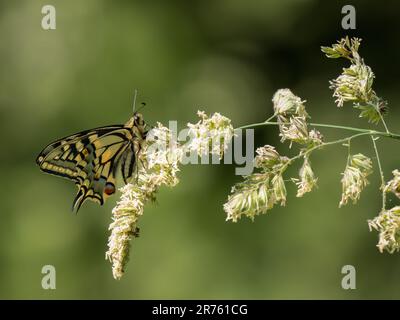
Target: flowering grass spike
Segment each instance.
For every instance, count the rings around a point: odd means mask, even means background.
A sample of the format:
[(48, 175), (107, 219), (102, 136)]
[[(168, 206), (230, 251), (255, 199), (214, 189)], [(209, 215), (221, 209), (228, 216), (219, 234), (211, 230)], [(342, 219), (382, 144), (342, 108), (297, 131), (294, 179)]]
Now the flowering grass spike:
[(355, 203), (359, 200), (361, 192), (368, 183), (367, 176), (372, 173), (372, 161), (367, 157), (361, 154), (356, 154), (349, 157), (341, 182), (342, 182), (342, 197), (339, 206), (340, 207), (347, 204), (348, 201), (351, 200)]
[[(328, 47), (320, 47), (328, 58), (344, 58), (350, 62), (350, 66), (346, 67), (338, 77), (330, 82), (336, 105), (341, 108), (345, 103), (351, 103), (354, 108), (360, 110), (360, 116), (375, 124), (383, 124), (385, 131), (378, 131), (374, 129), (355, 128), (332, 124), (310, 123), (310, 117), (306, 110), (305, 101), (286, 88), (277, 90), (272, 99), (272, 116), (262, 122), (247, 125), (234, 129), (230, 119), (218, 113), (208, 116), (202, 110), (197, 113), (200, 119), (197, 123), (186, 125), (191, 138), (184, 146), (174, 140), (171, 131), (160, 124), (147, 135), (145, 145), (140, 154), (140, 166), (136, 182), (132, 182), (121, 188), (122, 196), (113, 211), (113, 221), (110, 226), (111, 233), (106, 256), (113, 264), (113, 275), (117, 280), (123, 275), (128, 258), (130, 241), (138, 235), (138, 221), (143, 214), (145, 205), (154, 200), (159, 189), (163, 185), (173, 187), (178, 183), (177, 175), (183, 156), (189, 153), (199, 156), (214, 154), (221, 159), (235, 135), (234, 130), (254, 128), (264, 126), (278, 126), (281, 143), (288, 142), (294, 156), (288, 157), (280, 154), (275, 147), (267, 144), (256, 149), (256, 155), (253, 159), (255, 170), (233, 186), (223, 207), (227, 221), (237, 222), (243, 217), (254, 218), (270, 211), (276, 205), (285, 206), (289, 196), (286, 187), (286, 181), (293, 181), (297, 188), (296, 196), (301, 197), (316, 189), (318, 180), (312, 168), (310, 159), (313, 153), (330, 146), (346, 146), (348, 155), (347, 162), (341, 180), (342, 193), (339, 207), (346, 205), (349, 201), (356, 203), (359, 199), (364, 188), (369, 184), (368, 179), (373, 170), (373, 160), (360, 153), (350, 155), (350, 147), (352, 140), (367, 137), (372, 139), (377, 168), (381, 179), (382, 207), (378, 216), (368, 221), (369, 229), (379, 231), (378, 250), (392, 253), (400, 250), (400, 205), (387, 209), (387, 195), (392, 194), (400, 199), (400, 170), (394, 170), (392, 180), (386, 182), (377, 145), (379, 137), (400, 140), (400, 135), (390, 131), (385, 122), (384, 117), (387, 112), (387, 104), (373, 89), (375, 74), (359, 54), (361, 39), (347, 37)], [(326, 141), (317, 127), (346, 130), (350, 135), (336, 140)], [(296, 177), (288, 176), (288, 167), (300, 162)]]

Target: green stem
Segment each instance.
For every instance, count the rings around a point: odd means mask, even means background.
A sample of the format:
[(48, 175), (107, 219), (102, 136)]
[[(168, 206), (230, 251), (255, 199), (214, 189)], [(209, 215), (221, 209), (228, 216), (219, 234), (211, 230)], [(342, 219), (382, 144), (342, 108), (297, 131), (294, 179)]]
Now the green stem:
[(275, 113), (265, 121), (264, 122), (264, 123), (268, 123), (273, 119), (275, 118), (277, 114)]
[(390, 132), (384, 119), (381, 113), (379, 112), (381, 111), (378, 111), (381, 121), (387, 133), (391, 133)]
[(351, 141), (351, 140), (358, 137), (367, 135), (371, 135), (371, 133), (369, 132), (361, 132), (351, 136), (341, 139), (323, 143), (319, 145), (317, 145), (311, 148), (299, 153), (299, 154), (289, 159), (289, 160), (282, 168), (282, 172), (294, 161), (300, 158), (307, 156), (307, 155), (315, 150), (331, 145), (348, 142), (349, 145)]
[[(400, 140), (400, 134), (397, 134), (389, 132), (385, 132), (367, 129), (336, 125), (329, 124), (313, 123), (309, 123), (310, 126), (319, 127), (332, 128), (337, 129), (341, 129), (356, 132), (364, 133), (366, 134), (380, 136), (395, 139)], [(273, 122), (266, 120), (268, 121), (257, 123), (242, 126), (235, 129), (246, 129), (272, 125), (279, 125), (279, 123), (277, 122)]]
[(371, 135), (371, 139), (373, 143), (374, 149), (376, 156), (379, 170), (381, 179), (382, 198), (382, 212), (385, 211), (386, 203), (386, 193), (384, 189), (385, 187), (385, 182), (384, 175), (381, 163), (379, 154), (374, 136)]
[(378, 104), (375, 103), (374, 105), (375, 107), (376, 112), (377, 112), (384, 127), (387, 133), (391, 133), (390, 132), (387, 125), (381, 112), (379, 108)]

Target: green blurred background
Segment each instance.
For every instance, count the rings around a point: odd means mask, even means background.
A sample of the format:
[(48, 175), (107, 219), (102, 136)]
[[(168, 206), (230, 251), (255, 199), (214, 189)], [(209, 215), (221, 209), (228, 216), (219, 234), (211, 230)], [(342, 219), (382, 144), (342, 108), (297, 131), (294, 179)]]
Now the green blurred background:
[[(381, 202), (376, 171), (358, 204), (337, 209), (341, 191), (340, 174), (345, 166), (346, 149), (340, 146), (327, 148), (313, 156), (313, 167), (319, 178), (319, 189), (299, 200), (295, 196), (295, 188), (290, 185), (287, 207), (276, 208), (252, 222), (244, 219), (236, 224), (226, 222), (222, 207), (233, 183), (240, 180), (232, 165), (211, 165), (183, 166), (180, 176), (181, 182), (175, 189), (161, 189), (157, 204), (148, 206), (140, 222), (141, 236), (134, 242), (126, 275), (119, 281), (112, 279), (111, 266), (104, 258), (112, 209), (119, 196), (112, 197), (104, 207), (86, 202), (76, 217), (69, 211), (77, 188), (71, 182), (41, 173), (35, 162), (36, 155), (48, 143), (65, 135), (98, 126), (125, 122), (131, 115), (132, 93), (135, 87), (140, 91), (139, 101), (148, 103), (143, 112), (148, 124), (178, 120), (182, 128), (189, 121), (196, 121), (195, 111), (202, 109), (209, 113), (218, 111), (230, 118), (236, 126), (262, 121), (271, 113), (271, 98), (276, 89), (287, 87), (306, 100), (312, 121), (366, 127), (349, 105), (342, 109), (335, 108), (327, 82), (339, 74), (344, 61), (327, 60), (319, 50), (319, 45), (329, 45), (348, 33), (363, 38), (361, 53), (377, 75), (375, 90), (389, 102), (388, 126), (395, 132), (400, 132), (399, 89), (399, 4), (394, 1), (379, 2), (353, 1), (357, 11), (357, 30), (349, 32), (341, 29), (341, 9), (348, 1), (277, 0), (167, 1), (29, 1), (0, 1), (0, 103), (2, 146), (0, 154), (0, 170), (2, 178), (0, 236), (0, 298), (81, 299), (223, 298), (248, 299), (338, 298), (343, 299), (400, 298), (400, 254), (380, 254), (376, 248), (377, 232), (369, 232), (366, 220), (378, 214)], [(399, 141), (381, 141), (379, 145), (384, 158), (383, 163), (386, 176), (399, 165)], [(256, 131), (256, 145), (273, 144), (284, 154), (290, 151), (279, 142), (277, 128), (261, 128)], [(55, 5), (57, 12), (57, 30), (44, 32), (41, 27), (41, 7), (46, 4)], [(47, 264), (55, 265), (57, 272), (57, 290), (41, 289), (41, 267)], [(357, 290), (341, 289), (341, 267), (348, 264), (355, 265), (357, 272)], [(370, 139), (364, 138), (354, 144), (353, 149), (373, 157)], [(322, 131), (327, 139), (342, 137), (345, 133), (327, 129)]]

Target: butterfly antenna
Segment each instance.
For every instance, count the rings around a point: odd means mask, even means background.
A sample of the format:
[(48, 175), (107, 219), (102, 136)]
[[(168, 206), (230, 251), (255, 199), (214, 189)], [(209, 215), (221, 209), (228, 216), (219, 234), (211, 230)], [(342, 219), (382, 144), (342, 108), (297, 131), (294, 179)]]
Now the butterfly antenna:
[(141, 102), (141, 106), (138, 110), (137, 112), (138, 112), (143, 109), (146, 105), (146, 103), (145, 102)]
[(133, 107), (133, 114), (135, 113), (136, 105), (137, 91), (137, 90), (136, 88), (134, 92)]

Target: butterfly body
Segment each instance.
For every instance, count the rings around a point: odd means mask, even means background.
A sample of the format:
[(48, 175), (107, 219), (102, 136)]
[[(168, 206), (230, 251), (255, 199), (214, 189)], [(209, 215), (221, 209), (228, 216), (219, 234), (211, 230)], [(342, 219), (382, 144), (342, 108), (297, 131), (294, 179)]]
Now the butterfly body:
[(55, 141), (46, 146), (39, 155), (36, 160), (41, 170), (47, 173), (73, 180), (78, 187), (78, 192), (73, 203), (73, 210), (77, 212), (84, 201), (89, 199), (102, 205), (107, 198), (115, 192), (117, 170), (120, 168), (125, 183), (132, 177), (136, 169), (138, 154), (146, 137), (146, 125), (141, 114), (137, 113), (123, 125), (116, 125), (101, 127), (80, 132)]

